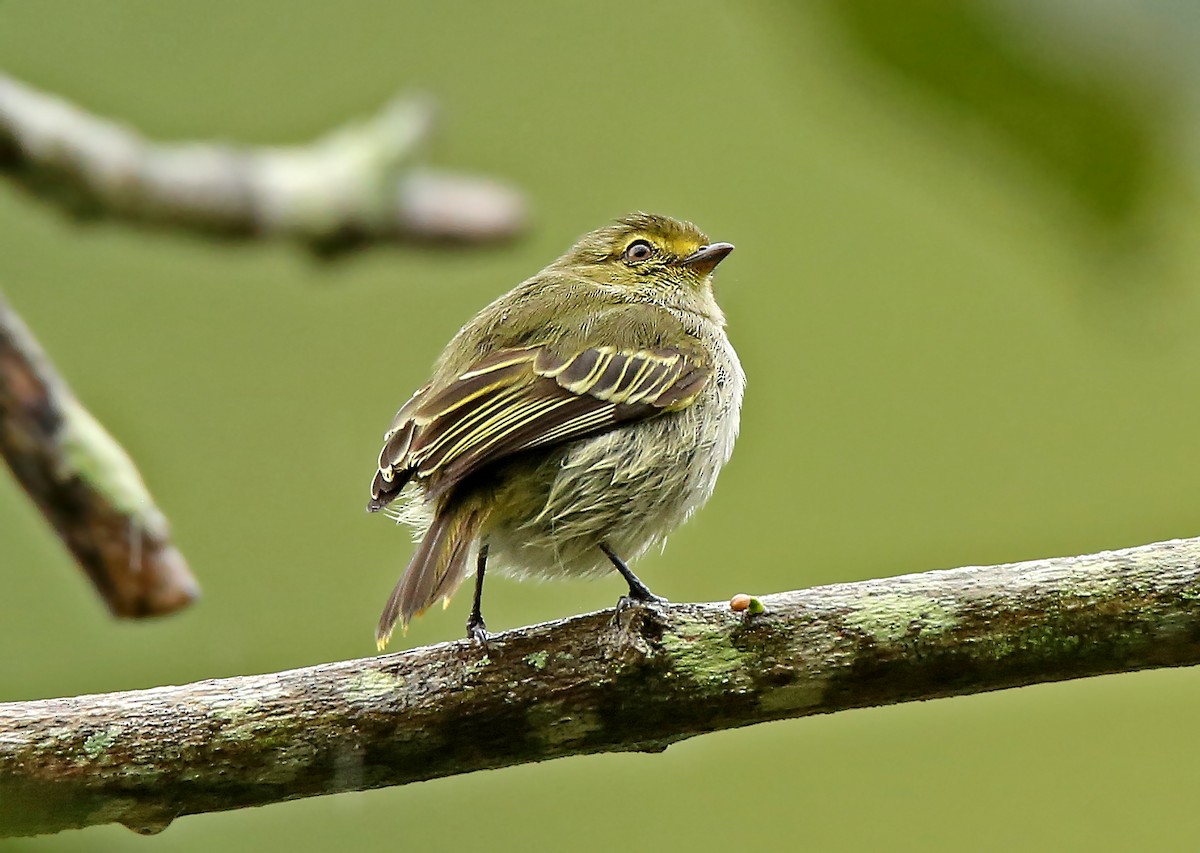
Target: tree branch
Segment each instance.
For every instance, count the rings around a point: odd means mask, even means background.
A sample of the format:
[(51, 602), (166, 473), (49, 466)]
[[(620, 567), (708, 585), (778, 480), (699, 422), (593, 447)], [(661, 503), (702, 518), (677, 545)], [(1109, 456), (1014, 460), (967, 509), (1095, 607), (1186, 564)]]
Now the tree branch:
[(200, 590), (183, 557), (170, 542), (167, 522), (154, 503), (135, 466), (123, 449), (73, 395), (17, 315), (0, 295), (0, 452), (18, 480), (58, 533), (114, 615), (124, 617), (163, 615), (184, 607), (197, 597)]
[(178, 687), (0, 705), (0, 828), (14, 836), (117, 821), (143, 832), (159, 831), (178, 815), (231, 809), (342, 791), (361, 790), (575, 754), (633, 750), (656, 751), (693, 735), (770, 720), (1125, 671), (1200, 663), (1200, 538), (1094, 555), (924, 573), (765, 596), (763, 614), (732, 613), (728, 604), (677, 605), (588, 614), (502, 634), (486, 652), (464, 641), (279, 673), (214, 680)]
[(415, 162), (432, 126), (432, 105), (424, 99), (397, 99), (372, 119), (335, 130), (306, 146), (250, 148), (212, 142), (163, 144), (149, 141), (135, 131), (0, 75), (0, 171), (42, 198), (81, 218), (107, 217), (231, 238), (282, 238), (295, 240), (325, 254), (380, 241), (423, 240), (474, 242), (511, 238), (524, 227), (524, 203), (516, 190), (495, 181), (422, 169)]

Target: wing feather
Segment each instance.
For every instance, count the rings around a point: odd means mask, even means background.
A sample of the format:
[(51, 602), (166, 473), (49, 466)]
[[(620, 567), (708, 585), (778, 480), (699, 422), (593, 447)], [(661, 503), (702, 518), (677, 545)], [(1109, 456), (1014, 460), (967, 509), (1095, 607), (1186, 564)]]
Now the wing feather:
[(575, 440), (627, 422), (686, 407), (694, 400), (712, 373), (709, 364), (674, 349), (619, 350), (612, 347), (594, 347), (565, 357), (546, 347), (525, 347), (499, 351), (482, 359), (443, 388), (433, 391), (426, 386), (401, 408), (385, 438), (368, 508), (375, 511), (390, 502), (413, 476), (425, 482), (430, 498), (445, 494), (469, 476), (491, 464), (531, 448)]

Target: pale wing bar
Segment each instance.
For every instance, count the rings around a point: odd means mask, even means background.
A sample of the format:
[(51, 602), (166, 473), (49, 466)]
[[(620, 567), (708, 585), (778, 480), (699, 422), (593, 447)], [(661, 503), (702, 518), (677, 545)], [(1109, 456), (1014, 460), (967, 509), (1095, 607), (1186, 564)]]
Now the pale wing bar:
[(530, 448), (569, 441), (599, 432), (616, 424), (650, 416), (657, 412), (687, 407), (698, 394), (711, 374), (709, 366), (696, 363), (679, 351), (664, 349), (622, 351), (607, 347), (591, 348), (566, 359), (545, 348), (530, 347), (502, 351), (486, 357), (448, 386), (426, 398), (424, 388), (400, 410), (386, 438), (368, 509), (377, 510), (395, 497), (411, 477), (428, 478), (430, 497), (444, 494), (468, 476), (490, 464)]

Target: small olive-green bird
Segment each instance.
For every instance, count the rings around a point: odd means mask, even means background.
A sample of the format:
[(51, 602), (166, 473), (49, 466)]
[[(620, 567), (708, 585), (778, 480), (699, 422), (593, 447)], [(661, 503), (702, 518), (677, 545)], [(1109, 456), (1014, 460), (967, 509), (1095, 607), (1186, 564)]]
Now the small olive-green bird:
[(713, 296), (712, 273), (734, 246), (710, 240), (692, 224), (639, 212), (586, 235), (548, 267), (487, 306), (455, 335), (438, 360), (431, 380), (400, 408), (385, 435), (367, 509), (373, 513), (400, 499), (388, 512), (417, 529), (421, 541), (380, 616), (376, 637), (382, 651), (398, 619), (403, 627), (438, 600), (448, 601), (473, 569), (476, 580), (467, 636), (485, 643), (488, 637), (480, 606), (485, 568), (539, 577), (596, 575), (616, 569), (628, 584), (630, 599), (658, 600), (626, 565), (679, 526), (709, 498), (738, 433), (745, 375), (724, 330), (725, 319)]

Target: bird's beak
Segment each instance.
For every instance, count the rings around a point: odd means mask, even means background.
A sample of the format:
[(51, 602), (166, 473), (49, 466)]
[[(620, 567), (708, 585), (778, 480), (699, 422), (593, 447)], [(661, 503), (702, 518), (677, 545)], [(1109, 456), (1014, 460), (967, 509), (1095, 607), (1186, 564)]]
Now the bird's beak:
[(735, 248), (731, 243), (718, 242), (704, 246), (681, 260), (679, 265), (690, 267), (702, 275), (707, 275)]

